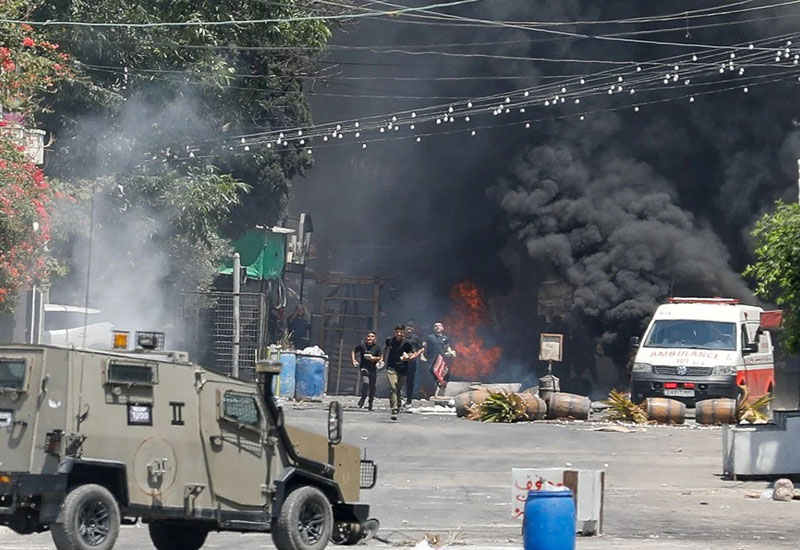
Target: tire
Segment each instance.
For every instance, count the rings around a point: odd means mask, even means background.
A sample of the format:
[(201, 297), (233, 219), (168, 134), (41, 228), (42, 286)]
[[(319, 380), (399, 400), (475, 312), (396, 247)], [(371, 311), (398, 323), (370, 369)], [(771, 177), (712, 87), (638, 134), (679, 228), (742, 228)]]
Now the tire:
[(272, 522), (272, 537), (277, 550), (323, 550), (330, 540), (333, 530), (333, 516), (330, 503), (322, 492), (315, 487), (305, 486), (292, 491), (283, 503), (278, 518)]
[(158, 550), (198, 550), (204, 545), (209, 531), (204, 525), (198, 522), (173, 522), (161, 521), (150, 523), (148, 526), (150, 537), (154, 547)]
[(89, 484), (76, 487), (68, 493), (62, 506), (61, 514), (64, 523), (54, 523), (50, 525), (53, 542), (58, 550), (112, 550), (120, 531), (120, 513), (118, 504), (114, 496), (105, 488), (99, 485)]

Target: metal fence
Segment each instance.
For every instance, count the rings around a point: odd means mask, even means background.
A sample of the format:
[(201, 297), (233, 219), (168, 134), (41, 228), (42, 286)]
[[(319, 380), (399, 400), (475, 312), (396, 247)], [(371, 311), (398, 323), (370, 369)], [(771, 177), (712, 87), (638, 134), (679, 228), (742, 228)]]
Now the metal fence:
[[(193, 362), (197, 363), (206, 368), (226, 374), (232, 373), (233, 355), (233, 294), (228, 292), (210, 292), (208, 293), (184, 293), (180, 296), (177, 313), (178, 333), (183, 340), (179, 342), (180, 348), (188, 351)], [(266, 346), (267, 313), (266, 295), (257, 293), (240, 293), (240, 328), (239, 375), (242, 379), (253, 379), (255, 363), (259, 352)]]

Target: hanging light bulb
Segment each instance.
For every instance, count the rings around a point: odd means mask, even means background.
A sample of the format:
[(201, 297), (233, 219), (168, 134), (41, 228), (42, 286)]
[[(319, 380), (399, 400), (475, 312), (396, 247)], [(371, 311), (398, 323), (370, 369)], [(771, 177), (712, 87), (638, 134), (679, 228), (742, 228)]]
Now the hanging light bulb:
[(561, 90), (562, 93), (566, 93), (567, 90), (566, 87), (562, 87)]
[(341, 125), (339, 124), (336, 125), (336, 129), (337, 131), (341, 130)]
[(692, 56), (692, 61), (695, 62), (698, 60), (697, 56), (695, 55)]
[(468, 108), (472, 108), (473, 105), (472, 102), (468, 102), (467, 105)]
[(629, 93), (631, 94), (629, 95), (634, 95), (636, 90), (633, 88), (631, 88)]
[(311, 155), (313, 153), (312, 149), (308, 148), (310, 149), (307, 149), (307, 154)]
[(636, 106), (635, 108), (634, 106), (634, 111), (637, 112), (641, 111), (640, 110), (638, 106)]
[(354, 138), (359, 138), (361, 134), (359, 133), (361, 132), (355, 132), (354, 136), (356, 137)]
[(466, 116), (464, 120), (467, 122), (468, 122), (472, 119), (471, 118), (470, 116)]
[(581, 115), (580, 118), (581, 121), (584, 121), (585, 120), (585, 116), (583, 115)]
[(417, 137), (416, 140), (417, 143), (421, 142), (421, 138), (419, 137)]
[(367, 147), (367, 143), (362, 143), (362, 149), (366, 149)]
[(304, 145), (305, 144), (305, 140), (303, 139), (302, 138), (299, 142), (300, 145)]
[(412, 112), (411, 115), (412, 118), (416, 118), (416, 116), (417, 116), (415, 112)]
[(583, 85), (585, 84), (585, 79), (583, 78), (580, 79), (580, 84)]
[(397, 117), (396, 116), (392, 116), (392, 122), (396, 122), (397, 121)]
[(279, 138), (281, 141), (284, 137), (284, 134), (285, 133), (281, 132), (279, 134)]
[(415, 124), (412, 124), (408, 127), (412, 130), (416, 129), (415, 128)]
[(475, 136), (476, 135), (476, 131), (474, 130), (471, 131), (471, 136)]
[(449, 114), (450, 113), (453, 113), (454, 110), (452, 106), (451, 105), (448, 109)]
[(510, 112), (510, 109), (506, 109), (505, 112), (506, 114), (510, 114), (511, 110)]
[(298, 136), (302, 136), (303, 134), (302, 130), (298, 130), (297, 134)]
[(241, 138), (240, 142), (243, 144), (247, 143), (246, 142), (245, 138)]
[(748, 87), (744, 87), (743, 90), (744, 93), (748, 93), (749, 92), (749, 88)]
[(527, 110), (523, 107), (519, 109), (520, 114), (521, 113), (525, 113), (526, 111)]
[(689, 85), (691, 81), (690, 79), (686, 79), (684, 83), (685, 85)]
[(356, 128), (359, 128), (360, 125), (358, 121), (357, 120), (354, 124), (355, 129)]
[(674, 66), (674, 71), (679, 71), (679, 66), (677, 65)]
[(326, 142), (327, 142), (329, 138), (328, 138), (327, 134), (326, 136), (323, 136), (323, 141)]
[[(267, 148), (270, 149), (272, 148), (272, 143), (267, 143)], [(327, 137), (325, 139), (327, 142)]]
[(506, 97), (505, 99), (505, 103), (510, 103), (510, 101), (511, 101), (509, 97)]
[(530, 121), (525, 124), (525, 128), (528, 129), (531, 127)]
[(190, 158), (194, 158), (195, 156), (194, 152), (190, 152), (189, 155)]
[(342, 139), (343, 138), (343, 134), (341, 133), (339, 133), (337, 137), (338, 139)]
[(695, 99), (694, 97), (690, 97), (689, 100), (690, 103), (692, 103), (696, 100)]
[(731, 53), (730, 56), (731, 59), (735, 59), (736, 57), (735, 53)]
[(550, 104), (549, 100), (545, 100), (544, 104), (545, 106), (549, 106)]
[(751, 44), (749, 44), (748, 48), (751, 50), (755, 49), (754, 48), (754, 46), (751, 42)]
[(525, 96), (523, 97), (529, 97), (530, 93), (529, 91), (525, 91), (523, 95)]
[(580, 101), (582, 101), (578, 98), (577, 97), (574, 101), (575, 104), (580, 104)]
[(619, 76), (617, 80), (619, 81), (617, 82), (623, 82), (623, 77), (621, 76)]
[(288, 146), (288, 141), (283, 141), (282, 145), (285, 147)]
[(637, 66), (636, 69), (637, 72), (641, 72), (642, 68), (639, 66)]
[(455, 121), (455, 118), (453, 117), (449, 117), (448, 123), (449, 122), (451, 123)]

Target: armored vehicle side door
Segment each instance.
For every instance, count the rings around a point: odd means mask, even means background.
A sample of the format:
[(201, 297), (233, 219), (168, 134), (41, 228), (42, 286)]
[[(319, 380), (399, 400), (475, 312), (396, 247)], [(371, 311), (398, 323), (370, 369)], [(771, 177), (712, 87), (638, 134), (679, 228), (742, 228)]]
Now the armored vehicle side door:
[(237, 510), (250, 509), (254, 507), (262, 508), (266, 501), (266, 489), (269, 484), (269, 457), (267, 453), (267, 424), (264, 412), (260, 408), (255, 387), (211, 379), (203, 385), (200, 398), (201, 431), (211, 484), (216, 504), (222, 509)]

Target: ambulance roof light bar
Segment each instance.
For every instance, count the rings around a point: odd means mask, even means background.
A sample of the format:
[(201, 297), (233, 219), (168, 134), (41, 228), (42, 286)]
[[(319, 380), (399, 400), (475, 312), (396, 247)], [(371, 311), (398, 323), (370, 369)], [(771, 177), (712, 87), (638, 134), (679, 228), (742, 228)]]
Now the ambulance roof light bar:
[(712, 298), (692, 297), (670, 297), (668, 299), (669, 303), (691, 303), (714, 304), (738, 304), (740, 300), (732, 298), (726, 298), (716, 297)]

